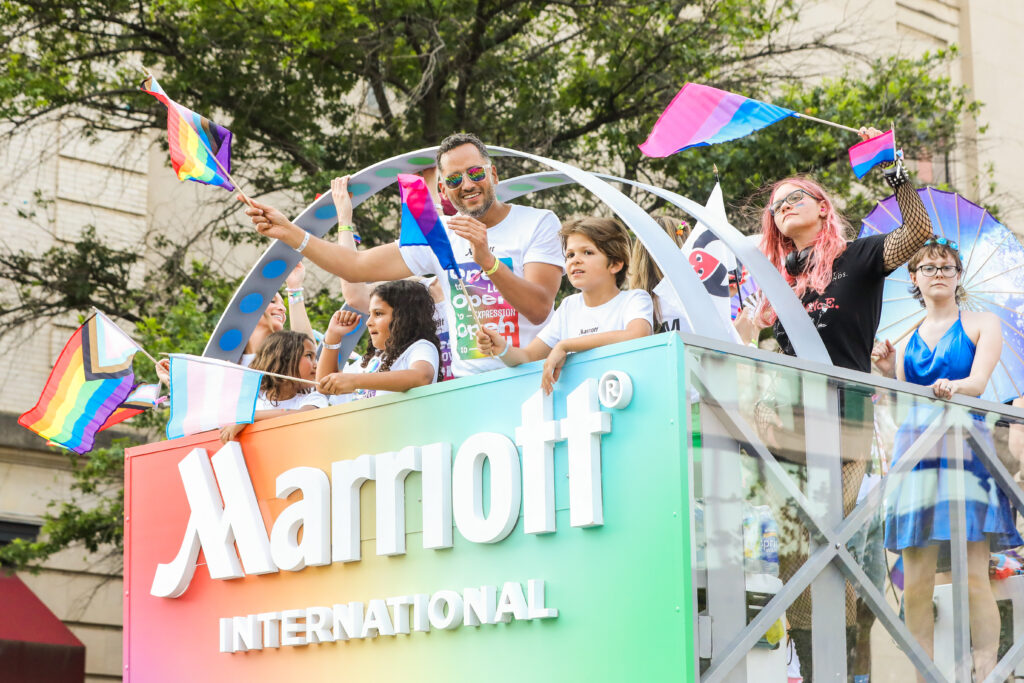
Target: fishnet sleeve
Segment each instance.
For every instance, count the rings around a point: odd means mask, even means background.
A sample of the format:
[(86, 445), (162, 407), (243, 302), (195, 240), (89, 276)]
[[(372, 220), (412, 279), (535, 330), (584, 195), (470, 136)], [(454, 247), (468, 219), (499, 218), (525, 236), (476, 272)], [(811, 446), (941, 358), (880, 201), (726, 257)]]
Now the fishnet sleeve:
[(913, 255), (932, 235), (932, 223), (923, 202), (911, 183), (902, 163), (897, 164), (884, 170), (885, 179), (894, 190), (904, 223), (898, 228), (888, 234), (884, 241), (883, 254), (885, 268), (889, 271), (894, 270), (908, 261)]

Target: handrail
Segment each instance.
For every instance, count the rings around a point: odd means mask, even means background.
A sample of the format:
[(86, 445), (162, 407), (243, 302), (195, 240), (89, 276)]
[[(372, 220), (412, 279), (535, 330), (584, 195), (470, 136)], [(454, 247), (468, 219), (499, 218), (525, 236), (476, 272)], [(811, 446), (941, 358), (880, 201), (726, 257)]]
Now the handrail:
[[(753, 361), (764, 362), (845, 381), (918, 396), (925, 399), (938, 400), (928, 387), (873, 374), (858, 371), (747, 346), (722, 341), (691, 333), (677, 331), (686, 345), (743, 357)], [(997, 414), (1024, 423), (1024, 409), (962, 395), (955, 395), (950, 399), (943, 399), (950, 403), (974, 410)]]

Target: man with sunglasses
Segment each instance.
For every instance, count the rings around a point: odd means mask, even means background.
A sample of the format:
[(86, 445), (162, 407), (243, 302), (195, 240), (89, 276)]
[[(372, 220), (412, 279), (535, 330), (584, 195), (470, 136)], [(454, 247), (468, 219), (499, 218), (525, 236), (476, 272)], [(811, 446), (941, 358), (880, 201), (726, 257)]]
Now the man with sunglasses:
[(551, 315), (555, 297), (562, 277), (564, 260), (558, 235), (559, 221), (551, 211), (503, 203), (495, 197), (498, 175), (485, 146), (474, 134), (458, 133), (445, 138), (437, 151), (438, 189), (459, 213), (446, 221), (446, 229), (472, 301), (472, 307), (456, 281), (441, 267), (429, 246), (398, 248), (398, 241), (363, 251), (351, 251), (310, 235), (290, 221), (276, 209), (257, 203), (246, 211), (261, 234), (279, 240), (297, 250), (319, 266), (351, 283), (399, 279), (414, 275), (436, 275), (445, 295), (452, 354), (452, 373), (457, 377), (505, 367), (502, 362), (481, 352), (477, 346), (473, 307), (481, 323), (500, 331), (513, 346), (527, 346)]

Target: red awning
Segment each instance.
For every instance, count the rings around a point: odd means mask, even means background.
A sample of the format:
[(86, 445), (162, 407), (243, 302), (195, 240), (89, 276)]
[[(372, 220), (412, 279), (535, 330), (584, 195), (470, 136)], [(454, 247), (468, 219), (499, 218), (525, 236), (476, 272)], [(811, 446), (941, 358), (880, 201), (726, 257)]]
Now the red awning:
[(85, 658), (85, 647), (65, 625), (47, 608), (17, 576), (7, 575), (0, 571), (0, 683), (31, 681), (42, 683), (80, 683), (84, 680)]

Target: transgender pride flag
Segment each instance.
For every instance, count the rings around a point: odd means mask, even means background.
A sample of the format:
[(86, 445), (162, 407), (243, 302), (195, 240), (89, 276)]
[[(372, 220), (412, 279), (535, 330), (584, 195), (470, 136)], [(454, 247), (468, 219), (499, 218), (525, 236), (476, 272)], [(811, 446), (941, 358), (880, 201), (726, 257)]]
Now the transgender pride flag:
[(435, 209), (432, 197), (424, 179), (415, 174), (397, 174), (401, 195), (401, 221), (399, 247), (418, 246), (429, 246), (436, 256), (442, 268), (455, 272), (461, 278), (462, 274), (454, 256), (452, 248), (444, 227)]
[(887, 161), (895, 161), (896, 157), (894, 135), (894, 131), (890, 130), (885, 133), (857, 144), (849, 149), (849, 154), (851, 165), (857, 178), (861, 178), (869, 172), (874, 166)]
[(799, 116), (794, 111), (700, 84), (687, 83), (662, 113), (645, 142), (638, 147), (648, 157), (665, 157), (680, 151), (694, 147), (711, 145), (740, 138), (789, 116)]
[(170, 397), (171, 411), (166, 430), (167, 438), (172, 439), (218, 428), (231, 424), (247, 424), (253, 422), (256, 400), (259, 392), (262, 376), (260, 372), (229, 362), (184, 354), (170, 354)]

